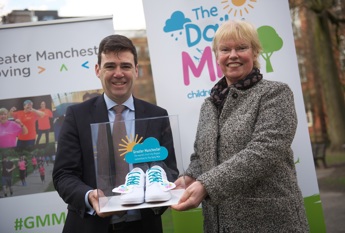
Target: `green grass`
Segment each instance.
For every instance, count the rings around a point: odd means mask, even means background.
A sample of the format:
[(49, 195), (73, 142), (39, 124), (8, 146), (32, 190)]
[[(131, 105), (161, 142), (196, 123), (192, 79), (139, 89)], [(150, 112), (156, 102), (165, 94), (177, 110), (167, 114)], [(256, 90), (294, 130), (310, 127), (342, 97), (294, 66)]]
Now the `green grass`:
[[(327, 168), (325, 169), (332, 169), (329, 171), (331, 171), (329, 175), (318, 179), (319, 188), (323, 190), (339, 192), (345, 192), (345, 151), (343, 152), (330, 152), (326, 151), (326, 158)], [(321, 169), (324, 169), (323, 166), (320, 166)]]
[(45, 191), (46, 192), (48, 192), (55, 191), (54, 184), (53, 186), (53, 181), (51, 181), (47, 187)]
[(328, 166), (331, 166), (345, 163), (345, 151), (343, 152), (332, 152), (326, 151), (326, 162)]

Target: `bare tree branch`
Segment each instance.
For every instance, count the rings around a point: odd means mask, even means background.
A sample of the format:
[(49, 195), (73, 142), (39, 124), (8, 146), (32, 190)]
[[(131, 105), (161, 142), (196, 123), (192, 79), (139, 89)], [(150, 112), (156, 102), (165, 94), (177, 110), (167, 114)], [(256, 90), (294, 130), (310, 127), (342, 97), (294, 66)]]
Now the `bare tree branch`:
[(343, 23), (341, 24), (345, 23), (345, 17), (336, 16), (331, 10), (327, 10), (328, 18), (330, 19), (331, 23), (338, 25), (338, 24)]

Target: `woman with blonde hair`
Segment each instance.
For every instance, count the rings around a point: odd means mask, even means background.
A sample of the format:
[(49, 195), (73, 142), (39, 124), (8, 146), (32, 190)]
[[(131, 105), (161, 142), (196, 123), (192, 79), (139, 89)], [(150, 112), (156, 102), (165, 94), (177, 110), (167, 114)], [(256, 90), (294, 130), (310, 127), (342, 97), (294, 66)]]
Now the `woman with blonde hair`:
[(265, 80), (260, 72), (259, 59), (261, 48), (257, 32), (253, 25), (245, 21), (229, 21), (222, 24), (215, 34), (213, 41), (213, 50), (224, 77), (212, 88), (210, 97), (206, 98), (201, 108), (199, 120), (194, 147), (194, 152), (191, 156), (189, 166), (186, 170), (184, 175), (175, 182), (178, 187), (185, 182), (186, 188), (178, 204), (172, 206), (173, 209), (182, 211), (197, 207), (202, 202), (205, 233), (254, 232), (309, 232), (303, 199), (297, 180), (293, 154), (291, 146), (296, 131), (297, 123), (293, 94), (288, 85), (281, 82)]
[(27, 127), (18, 119), (11, 121), (9, 119), (9, 113), (7, 109), (5, 108), (0, 108), (0, 148), (9, 148), (16, 147), (17, 143), (17, 139), (20, 134), (24, 135), (28, 133)]

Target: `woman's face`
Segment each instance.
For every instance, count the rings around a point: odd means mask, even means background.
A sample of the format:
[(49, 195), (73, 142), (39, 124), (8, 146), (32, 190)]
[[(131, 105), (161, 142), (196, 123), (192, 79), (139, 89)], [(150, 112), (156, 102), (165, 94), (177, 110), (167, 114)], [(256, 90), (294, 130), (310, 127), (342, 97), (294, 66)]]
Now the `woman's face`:
[(0, 114), (0, 123), (4, 123), (7, 122), (8, 118), (8, 112), (4, 111), (1, 111)]
[(244, 78), (252, 71), (255, 57), (255, 55), (249, 43), (245, 42), (239, 42), (232, 40), (228, 40), (226, 41), (220, 41), (217, 48), (217, 56), (216, 60), (226, 78), (228, 85), (235, 83), (239, 80)]

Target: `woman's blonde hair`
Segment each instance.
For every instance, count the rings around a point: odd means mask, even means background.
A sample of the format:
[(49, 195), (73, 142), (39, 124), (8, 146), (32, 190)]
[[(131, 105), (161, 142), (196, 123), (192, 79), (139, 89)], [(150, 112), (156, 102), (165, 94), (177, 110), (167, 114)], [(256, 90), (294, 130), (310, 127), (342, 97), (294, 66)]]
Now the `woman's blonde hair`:
[(241, 20), (234, 20), (228, 21), (223, 23), (217, 30), (213, 39), (212, 45), (212, 49), (216, 57), (218, 52), (218, 46), (220, 41), (233, 40), (237, 42), (241, 42), (242, 41), (249, 44), (255, 56), (254, 61), (253, 67), (260, 68), (260, 64), (258, 60), (260, 52), (262, 51), (262, 49), (257, 31), (254, 25), (247, 21)]
[(0, 108), (0, 114), (8, 114), (8, 110), (5, 108)]

